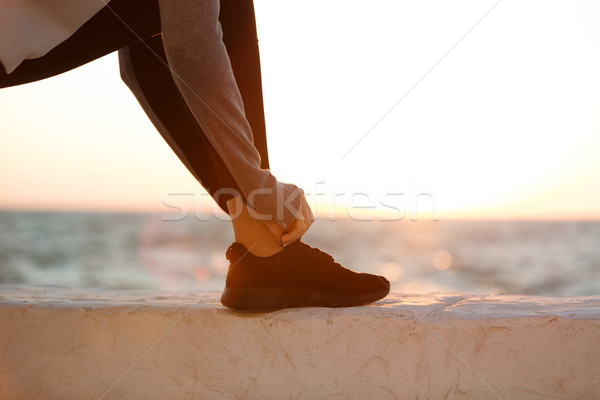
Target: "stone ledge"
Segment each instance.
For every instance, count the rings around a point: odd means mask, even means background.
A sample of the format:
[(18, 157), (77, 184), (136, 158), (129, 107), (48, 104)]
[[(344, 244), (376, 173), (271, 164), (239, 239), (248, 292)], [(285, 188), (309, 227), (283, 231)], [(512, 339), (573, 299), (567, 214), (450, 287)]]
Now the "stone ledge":
[(396, 293), (372, 306), (339, 309), (313, 308), (283, 310), (266, 314), (239, 314), (220, 306), (218, 293), (175, 293), (70, 289), (47, 287), (0, 285), (0, 399), (246, 399), (307, 399), (330, 398), (357, 399), (581, 399), (596, 398), (600, 392), (600, 297), (474, 296), (429, 294), (407, 295)]

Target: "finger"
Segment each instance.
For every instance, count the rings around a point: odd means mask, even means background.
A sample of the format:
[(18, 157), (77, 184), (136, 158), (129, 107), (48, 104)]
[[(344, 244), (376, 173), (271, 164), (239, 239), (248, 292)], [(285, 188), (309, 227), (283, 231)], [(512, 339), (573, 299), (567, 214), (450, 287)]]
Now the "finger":
[(285, 246), (300, 238), (305, 230), (304, 222), (300, 220), (296, 220), (292, 223), (290, 231), (286, 233), (282, 236), (282, 244)]
[[(281, 239), (284, 246), (302, 237), (306, 231), (307, 231), (314, 220), (314, 217), (305, 196), (303, 196), (301, 200), (300, 207), (296, 214), (296, 218), (292, 224), (289, 225)], [(304, 190), (300, 189), (303, 195), (304, 195)]]
[(306, 232), (309, 228), (312, 223), (311, 218), (311, 212), (309, 207), (306, 204), (303, 208), (302, 217), (295, 220), (291, 227), (290, 231), (282, 236), (282, 244), (285, 246), (294, 241), (302, 237)]
[(307, 229), (310, 227), (315, 220), (315, 218), (313, 214), (309, 204), (307, 203), (305, 203), (305, 217), (306, 219), (309, 223)]
[(296, 220), (293, 224), (290, 231), (282, 236), (282, 242), (284, 246), (298, 239), (300, 239), (307, 230), (309, 226), (308, 221), (300, 220)]
[(310, 209), (310, 207), (306, 201), (305, 200), (302, 204), (302, 217), (304, 232), (301, 234), (303, 234), (308, 230), (311, 225), (313, 221), (312, 213)]

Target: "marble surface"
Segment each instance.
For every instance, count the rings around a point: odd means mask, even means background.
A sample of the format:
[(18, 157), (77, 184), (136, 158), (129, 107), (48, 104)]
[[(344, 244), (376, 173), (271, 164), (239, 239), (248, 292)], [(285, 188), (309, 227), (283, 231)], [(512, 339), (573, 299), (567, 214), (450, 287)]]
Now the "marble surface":
[(301, 308), (262, 314), (237, 313), (220, 306), (220, 293), (183, 293), (73, 289), (28, 286), (0, 285), (0, 399), (324, 399), (600, 399), (600, 296), (589, 297), (483, 296), (394, 293), (371, 306), (348, 308)]

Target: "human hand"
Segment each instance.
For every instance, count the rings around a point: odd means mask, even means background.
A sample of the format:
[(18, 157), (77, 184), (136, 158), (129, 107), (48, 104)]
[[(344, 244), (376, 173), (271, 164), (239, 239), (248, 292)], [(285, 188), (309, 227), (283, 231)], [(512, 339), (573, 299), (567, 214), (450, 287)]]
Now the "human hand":
[(314, 221), (314, 217), (303, 193), (300, 206), (295, 220), (284, 229), (275, 219), (263, 221), (273, 235), (281, 245), (285, 246), (302, 237)]
[(289, 225), (285, 229), (281, 238), (282, 245), (285, 246), (302, 237), (310, 227), (314, 221), (314, 216), (303, 192), (300, 209), (299, 209), (295, 220)]

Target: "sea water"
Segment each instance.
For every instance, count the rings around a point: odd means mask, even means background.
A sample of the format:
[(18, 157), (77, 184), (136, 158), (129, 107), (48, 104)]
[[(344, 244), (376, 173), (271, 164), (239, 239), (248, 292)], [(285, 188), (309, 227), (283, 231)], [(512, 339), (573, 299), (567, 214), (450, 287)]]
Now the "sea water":
[[(410, 221), (356, 220), (339, 218), (335, 220), (317, 219), (303, 240), (332, 254), (341, 264), (357, 271), (384, 274), (392, 283), (392, 290), (404, 292), (455, 292), (479, 294), (494, 293), (561, 295), (576, 296), (600, 294), (600, 222), (532, 221), (482, 221), (430, 220)], [(213, 216), (191, 216), (175, 221), (153, 214), (127, 214), (36, 212), (18, 212), (0, 211), (0, 283), (16, 283), (73, 287), (95, 287), (129, 289), (203, 290), (222, 290), (228, 266), (224, 253), (233, 240), (231, 225), (227, 220)]]

